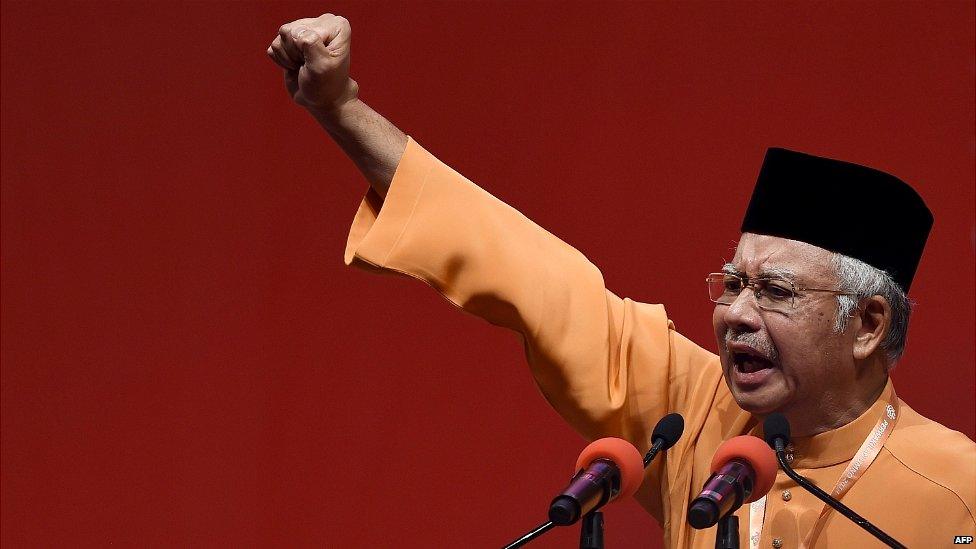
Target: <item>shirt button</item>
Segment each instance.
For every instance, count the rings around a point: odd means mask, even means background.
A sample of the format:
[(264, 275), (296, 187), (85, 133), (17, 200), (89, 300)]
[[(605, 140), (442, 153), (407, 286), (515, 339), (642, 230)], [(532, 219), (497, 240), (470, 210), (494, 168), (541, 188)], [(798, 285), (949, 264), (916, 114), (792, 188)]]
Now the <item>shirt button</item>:
[(780, 549), (783, 545), (783, 542), (781, 538), (773, 538), (772, 542), (772, 546), (776, 549)]
[(782, 493), (782, 499), (785, 501), (789, 501), (792, 499), (792, 495), (790, 491), (791, 490), (784, 490)]

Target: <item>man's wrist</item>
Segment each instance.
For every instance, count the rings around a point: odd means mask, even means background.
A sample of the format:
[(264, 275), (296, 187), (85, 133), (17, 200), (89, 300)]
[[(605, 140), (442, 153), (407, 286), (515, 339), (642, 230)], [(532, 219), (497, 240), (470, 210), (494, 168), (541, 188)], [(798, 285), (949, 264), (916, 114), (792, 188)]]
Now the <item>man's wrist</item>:
[(337, 121), (343, 118), (344, 114), (355, 108), (355, 104), (359, 103), (358, 94), (358, 84), (350, 78), (345, 92), (336, 101), (329, 105), (323, 106), (306, 106), (305, 108), (311, 115), (324, 124)]

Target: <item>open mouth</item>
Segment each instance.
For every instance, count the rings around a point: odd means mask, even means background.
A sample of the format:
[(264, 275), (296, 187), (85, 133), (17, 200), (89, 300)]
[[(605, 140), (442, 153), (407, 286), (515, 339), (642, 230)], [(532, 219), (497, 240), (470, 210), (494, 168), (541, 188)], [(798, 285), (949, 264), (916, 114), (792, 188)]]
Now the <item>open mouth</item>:
[(774, 363), (762, 357), (745, 353), (733, 353), (732, 356), (734, 366), (736, 370), (742, 373), (751, 373), (776, 367)]

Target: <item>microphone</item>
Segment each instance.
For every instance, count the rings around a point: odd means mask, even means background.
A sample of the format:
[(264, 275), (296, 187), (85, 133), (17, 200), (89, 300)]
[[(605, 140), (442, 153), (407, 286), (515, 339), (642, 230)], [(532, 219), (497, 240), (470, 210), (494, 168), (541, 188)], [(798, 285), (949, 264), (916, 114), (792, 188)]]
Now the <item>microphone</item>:
[(643, 470), (653, 459), (656, 454), (673, 446), (683, 433), (684, 421), (680, 414), (672, 413), (659, 420), (652, 434), (652, 446), (643, 460), (635, 447), (627, 441), (617, 438), (606, 438), (595, 441), (585, 448), (579, 457), (576, 467), (577, 472), (566, 489), (550, 502), (549, 521), (539, 526), (507, 545), (502, 549), (515, 549), (522, 546), (558, 525), (563, 526), (572, 524), (585, 517), (581, 534), (580, 547), (602, 547), (602, 514), (593, 512), (618, 497), (633, 495), (643, 480)]
[(780, 413), (773, 413), (766, 417), (763, 424), (764, 438), (768, 445), (773, 448), (775, 452), (779, 453), (784, 451), (790, 440), (790, 426), (786, 417)]
[(712, 460), (711, 469), (713, 474), (706, 482), (699, 496), (692, 501), (688, 511), (688, 523), (696, 529), (703, 529), (714, 525), (723, 517), (739, 508), (744, 503), (750, 503), (764, 496), (771, 488), (775, 480), (777, 467), (775, 454), (757, 437), (745, 435), (731, 438), (719, 446)]
[(848, 507), (794, 471), (787, 461), (784, 452), (790, 440), (790, 427), (787, 419), (781, 412), (768, 415), (764, 422), (763, 427), (765, 440), (775, 451), (776, 458), (785, 474), (797, 483), (801, 487), (805, 489), (887, 545), (897, 549), (906, 549), (903, 545), (859, 515)]
[(633, 445), (622, 439), (609, 437), (594, 441), (581, 452), (576, 465), (577, 472), (568, 485), (550, 504), (549, 519), (552, 523), (562, 526), (573, 524), (583, 516), (617, 498), (634, 495), (643, 480), (643, 466), (640, 453)]
[(662, 418), (655, 427), (651, 438), (652, 446), (643, 459), (643, 465), (646, 469), (658, 452), (671, 448), (677, 441), (683, 433), (684, 424), (683, 417), (677, 413), (670, 413)]

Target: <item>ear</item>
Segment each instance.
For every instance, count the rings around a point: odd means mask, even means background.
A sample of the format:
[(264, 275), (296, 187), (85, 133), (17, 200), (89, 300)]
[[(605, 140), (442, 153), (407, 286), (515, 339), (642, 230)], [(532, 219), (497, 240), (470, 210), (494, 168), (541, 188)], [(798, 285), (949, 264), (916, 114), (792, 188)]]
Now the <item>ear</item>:
[(855, 311), (852, 321), (854, 332), (853, 357), (858, 360), (863, 360), (869, 357), (878, 349), (886, 334), (891, 322), (891, 307), (885, 298), (879, 295), (875, 295), (863, 300)]

